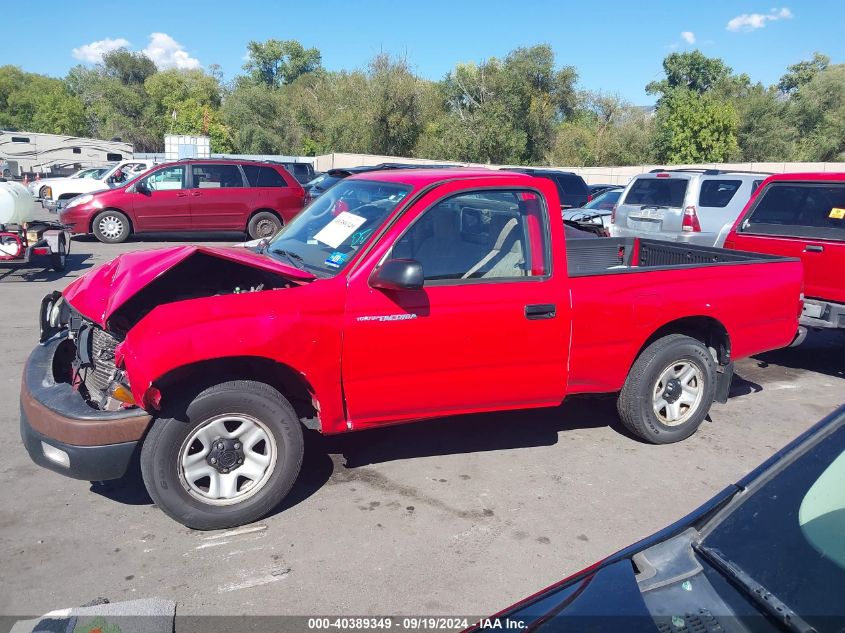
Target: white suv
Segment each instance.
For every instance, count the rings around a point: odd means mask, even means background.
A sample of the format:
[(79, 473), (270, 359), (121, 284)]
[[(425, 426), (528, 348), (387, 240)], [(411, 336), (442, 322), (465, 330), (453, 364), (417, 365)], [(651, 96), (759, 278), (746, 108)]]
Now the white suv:
[(726, 236), (753, 193), (769, 174), (711, 169), (681, 169), (669, 170), (659, 169), (633, 178), (622, 193), (612, 215), (610, 232), (612, 237), (644, 237), (709, 246), (722, 247)]

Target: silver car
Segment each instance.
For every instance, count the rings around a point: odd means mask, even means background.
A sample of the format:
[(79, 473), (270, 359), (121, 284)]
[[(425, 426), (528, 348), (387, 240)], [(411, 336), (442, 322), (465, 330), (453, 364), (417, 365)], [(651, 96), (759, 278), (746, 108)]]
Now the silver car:
[(658, 170), (634, 177), (625, 189), (615, 210), (610, 231), (612, 237), (645, 237), (700, 245), (721, 247), (730, 229), (755, 190), (769, 174), (736, 171), (678, 169), (674, 170)]

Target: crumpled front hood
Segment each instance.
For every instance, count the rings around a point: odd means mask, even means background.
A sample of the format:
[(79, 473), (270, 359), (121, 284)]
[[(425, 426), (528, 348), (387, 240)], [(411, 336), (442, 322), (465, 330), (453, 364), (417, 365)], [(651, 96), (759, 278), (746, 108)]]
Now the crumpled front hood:
[(88, 272), (70, 284), (62, 294), (70, 305), (86, 317), (103, 327), (115, 311), (131, 298), (157, 278), (196, 253), (201, 253), (282, 275), (293, 280), (305, 281), (315, 279), (312, 274), (246, 249), (183, 245), (172, 247), (134, 252), (121, 255), (109, 262)]

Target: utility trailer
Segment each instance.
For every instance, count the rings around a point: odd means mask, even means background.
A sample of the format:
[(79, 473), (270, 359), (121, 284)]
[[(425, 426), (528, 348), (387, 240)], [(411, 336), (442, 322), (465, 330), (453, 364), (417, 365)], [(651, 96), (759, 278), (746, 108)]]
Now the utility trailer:
[(0, 264), (19, 262), (30, 263), (37, 257), (47, 257), (53, 270), (60, 272), (65, 270), (70, 244), (70, 234), (61, 223), (31, 219), (34, 199), (27, 189), (20, 184), (0, 179)]

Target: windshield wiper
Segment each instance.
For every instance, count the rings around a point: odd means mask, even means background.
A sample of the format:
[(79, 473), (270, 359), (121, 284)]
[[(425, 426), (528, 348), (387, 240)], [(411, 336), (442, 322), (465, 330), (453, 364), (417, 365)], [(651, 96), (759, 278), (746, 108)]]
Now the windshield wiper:
[(749, 599), (788, 630), (797, 633), (818, 633), (815, 629), (798, 615), (794, 610), (769, 591), (746, 572), (723, 555), (719, 550), (699, 544), (693, 544), (694, 551), (711, 564), (721, 573), (729, 579)]
[(268, 253), (280, 255), (289, 261), (295, 268), (308, 272), (304, 263), (304, 259), (300, 255), (284, 249), (270, 249)]

